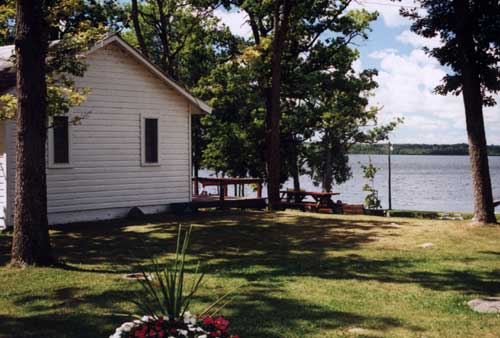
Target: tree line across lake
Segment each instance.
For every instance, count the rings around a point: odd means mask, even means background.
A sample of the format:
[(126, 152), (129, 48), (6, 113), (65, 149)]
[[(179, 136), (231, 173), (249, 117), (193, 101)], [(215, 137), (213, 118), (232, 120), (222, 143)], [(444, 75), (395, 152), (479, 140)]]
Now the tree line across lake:
[[(392, 144), (393, 149), (391, 153), (395, 155), (469, 155), (469, 148), (467, 144), (463, 143), (459, 144)], [(354, 144), (350, 150), (350, 154), (375, 154), (380, 155), (389, 153), (388, 152), (387, 144), (376, 144), (372, 145), (368, 144)], [(488, 156), (500, 156), (500, 145), (488, 145)]]

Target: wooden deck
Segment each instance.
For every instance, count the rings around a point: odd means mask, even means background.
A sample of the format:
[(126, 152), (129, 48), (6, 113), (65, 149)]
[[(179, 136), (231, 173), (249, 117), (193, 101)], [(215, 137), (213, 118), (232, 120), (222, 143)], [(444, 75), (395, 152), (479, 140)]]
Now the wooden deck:
[[(194, 212), (200, 209), (210, 209), (215, 208), (224, 210), (233, 209), (263, 209), (267, 207), (267, 199), (262, 197), (262, 186), (263, 180), (256, 178), (231, 178), (199, 177), (193, 177), (193, 190), (194, 194), (191, 202), (179, 203), (175, 203), (171, 205), (172, 211), (177, 214)], [(245, 196), (244, 191), (244, 185), (256, 185), (256, 197)], [(200, 194), (199, 187), (200, 183), (203, 188), (213, 186), (217, 187), (218, 194), (208, 194), (205, 190)], [(229, 186), (234, 186), (234, 196), (229, 196), (228, 189)]]
[(265, 209), (267, 206), (267, 200), (264, 198), (246, 198), (226, 197), (222, 201), (218, 195), (214, 195), (210, 196), (194, 196), (192, 202), (178, 203), (171, 204), (172, 210), (175, 214), (183, 214), (197, 211), (200, 209), (212, 209), (214, 208), (223, 210), (234, 209)]
[(207, 187), (214, 186), (218, 188), (219, 194), (221, 200), (228, 196), (229, 196), (229, 186), (234, 186), (235, 197), (245, 197), (245, 193), (244, 185), (255, 185), (257, 198), (262, 198), (262, 188), (263, 180), (259, 178), (227, 178), (205, 177), (192, 177), (193, 185), (193, 192), (195, 197), (202, 196), (207, 196), (202, 194), (199, 190), (199, 185), (200, 183), (204, 190)]

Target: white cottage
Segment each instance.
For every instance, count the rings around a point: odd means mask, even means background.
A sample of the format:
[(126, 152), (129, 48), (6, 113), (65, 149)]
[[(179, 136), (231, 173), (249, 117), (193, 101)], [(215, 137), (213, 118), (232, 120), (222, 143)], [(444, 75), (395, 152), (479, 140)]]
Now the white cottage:
[[(48, 130), (47, 159), (47, 191), (49, 224), (110, 219), (124, 217), (132, 207), (138, 207), (145, 213), (155, 213), (167, 211), (171, 203), (191, 201), (191, 115), (208, 113), (212, 110), (207, 104), (197, 99), (170, 79), (119, 36), (114, 34), (101, 42), (88, 53), (88, 68), (84, 76), (77, 79), (77, 86), (92, 89), (86, 102), (79, 107), (75, 108), (66, 116), (57, 117), (53, 122), (55, 127)], [(2, 224), (12, 225), (15, 193), (15, 121), (1, 121), (0, 126), (0, 215)], [(13, 49), (9, 46), (0, 49), (0, 70), (1, 92), (15, 92), (15, 88), (7, 88), (8, 71), (7, 49)], [(77, 126), (70, 123), (72, 116), (85, 116)]]

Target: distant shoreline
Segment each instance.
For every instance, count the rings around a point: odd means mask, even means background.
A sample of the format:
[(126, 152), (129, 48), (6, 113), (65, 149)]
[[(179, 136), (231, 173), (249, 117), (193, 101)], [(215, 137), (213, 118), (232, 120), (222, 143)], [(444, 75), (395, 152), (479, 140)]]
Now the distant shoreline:
[[(468, 156), (468, 144), (392, 144), (393, 149), (391, 153), (394, 155), (417, 155), (440, 156)], [(377, 144), (373, 145), (361, 144), (355, 144), (350, 150), (350, 154), (382, 155), (388, 154), (387, 144)], [(490, 145), (488, 148), (488, 156), (500, 156), (500, 145)]]

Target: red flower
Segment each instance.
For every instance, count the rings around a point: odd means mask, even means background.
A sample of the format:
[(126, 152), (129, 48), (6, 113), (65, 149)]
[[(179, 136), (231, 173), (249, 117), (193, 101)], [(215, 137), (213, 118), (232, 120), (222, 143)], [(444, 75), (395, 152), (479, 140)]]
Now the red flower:
[(177, 333), (177, 329), (175, 328), (170, 328), (169, 331), (171, 333)]
[(229, 321), (225, 319), (222, 317), (217, 317), (219, 318), (215, 319), (214, 324), (217, 329), (224, 331), (226, 331), (229, 325)]
[(139, 338), (145, 338), (145, 332), (141, 330), (140, 331), (136, 331), (135, 334), (136, 337)]
[(207, 326), (209, 325), (213, 325), (214, 323), (214, 321), (212, 317), (208, 316), (206, 316), (203, 320), (203, 324)]
[(156, 334), (156, 332), (152, 329), (150, 329), (149, 334), (150, 337), (154, 337)]

